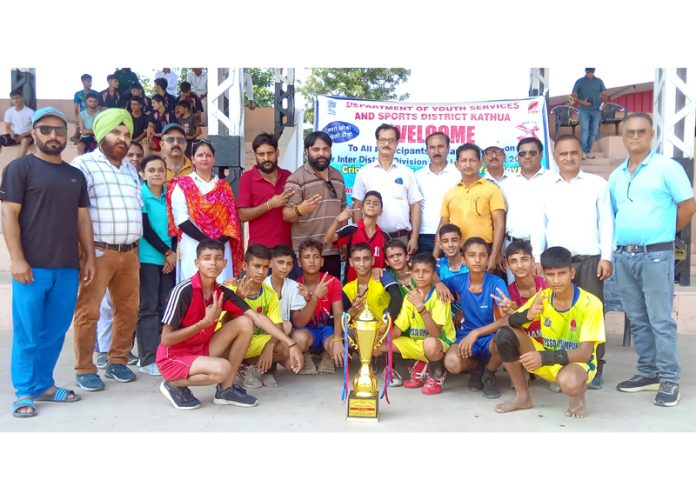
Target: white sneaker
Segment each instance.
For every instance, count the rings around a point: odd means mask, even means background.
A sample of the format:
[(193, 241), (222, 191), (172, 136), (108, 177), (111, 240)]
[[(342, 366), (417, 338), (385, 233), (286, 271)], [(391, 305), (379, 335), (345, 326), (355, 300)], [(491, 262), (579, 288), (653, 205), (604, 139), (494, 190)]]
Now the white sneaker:
[(240, 368), (240, 374), (242, 381), (242, 386), (246, 389), (255, 389), (260, 388), (264, 385), (261, 380), (261, 373), (255, 365), (250, 365), (244, 368)]
[(262, 374), (260, 379), (264, 387), (269, 387), (273, 388), (278, 386), (277, 382), (272, 372), (267, 372)]
[(146, 374), (152, 376), (161, 376), (161, 375), (155, 363), (152, 363), (147, 365), (139, 367), (138, 370), (141, 373)]

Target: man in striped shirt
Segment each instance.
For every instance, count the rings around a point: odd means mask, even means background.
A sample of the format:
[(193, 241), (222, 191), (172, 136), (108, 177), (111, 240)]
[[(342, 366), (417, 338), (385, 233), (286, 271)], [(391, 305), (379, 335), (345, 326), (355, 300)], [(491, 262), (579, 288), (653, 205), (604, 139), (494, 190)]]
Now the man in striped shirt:
[(137, 244), (142, 235), (141, 188), (137, 171), (126, 159), (133, 129), (131, 116), (125, 109), (113, 108), (102, 112), (94, 121), (93, 130), (99, 146), (96, 150), (76, 158), (72, 164), (84, 173), (90, 203), (89, 211), (93, 226), (97, 274), (92, 284), (80, 286), (74, 321), (74, 341), (76, 378), (79, 387), (88, 391), (104, 390), (104, 385), (92, 360), (100, 304), (107, 288), (110, 292), (114, 306), (112, 339), (104, 375), (120, 382), (131, 382), (137, 377), (126, 365), (137, 321), (139, 302), (139, 264)]

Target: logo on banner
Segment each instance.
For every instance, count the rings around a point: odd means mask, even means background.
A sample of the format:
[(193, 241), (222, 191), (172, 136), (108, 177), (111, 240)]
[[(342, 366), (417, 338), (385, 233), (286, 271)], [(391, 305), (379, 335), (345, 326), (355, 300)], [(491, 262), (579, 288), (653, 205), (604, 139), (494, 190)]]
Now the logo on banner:
[(336, 115), (336, 101), (329, 100), (328, 103), (328, 114), (334, 116)]

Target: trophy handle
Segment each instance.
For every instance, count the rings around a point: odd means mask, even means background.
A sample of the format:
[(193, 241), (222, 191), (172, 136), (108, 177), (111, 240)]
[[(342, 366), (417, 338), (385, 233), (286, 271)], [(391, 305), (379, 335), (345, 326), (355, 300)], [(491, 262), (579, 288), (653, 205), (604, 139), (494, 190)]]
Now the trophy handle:
[(393, 322), (389, 313), (385, 311), (382, 317), (383, 324), (385, 324), (388, 326), (382, 336), (377, 340), (375, 344), (375, 349), (381, 346), (384, 340), (388, 335), (391, 329)]
[(348, 333), (350, 325), (350, 317), (346, 311), (341, 317), (341, 323), (345, 341), (349, 343), (351, 347), (357, 349), (358, 347), (357, 343), (353, 339)]

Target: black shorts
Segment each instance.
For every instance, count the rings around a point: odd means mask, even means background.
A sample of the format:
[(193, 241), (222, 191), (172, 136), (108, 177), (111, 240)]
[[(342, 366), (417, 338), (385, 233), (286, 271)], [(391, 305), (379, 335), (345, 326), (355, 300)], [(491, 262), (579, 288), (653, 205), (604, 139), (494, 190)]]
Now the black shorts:
[[(19, 143), (15, 141), (11, 135), (9, 134), (3, 134), (5, 135), (0, 135), (0, 146), (12, 146), (19, 145)], [(33, 144), (34, 140), (33, 141), (33, 137), (29, 136), (28, 135), (29, 143), (29, 144)]]

